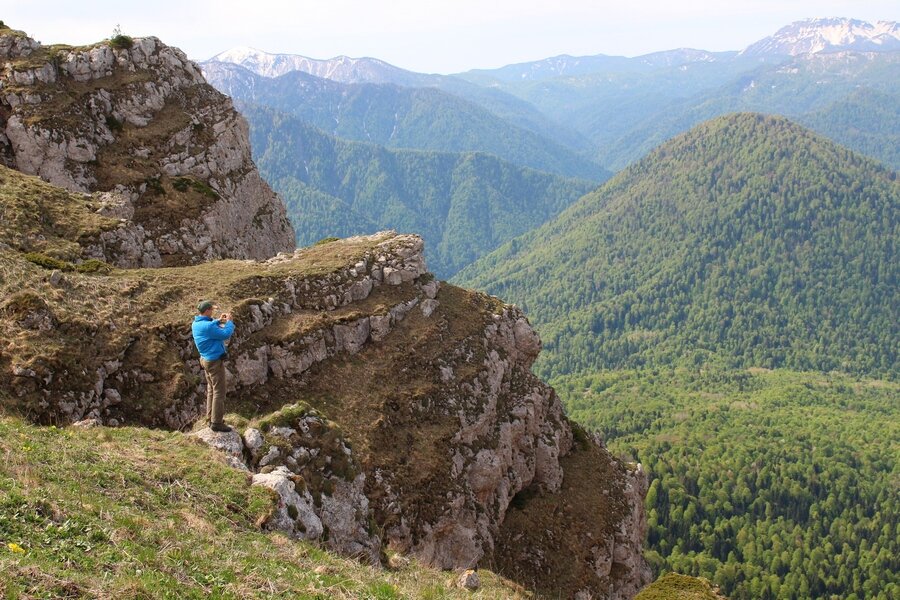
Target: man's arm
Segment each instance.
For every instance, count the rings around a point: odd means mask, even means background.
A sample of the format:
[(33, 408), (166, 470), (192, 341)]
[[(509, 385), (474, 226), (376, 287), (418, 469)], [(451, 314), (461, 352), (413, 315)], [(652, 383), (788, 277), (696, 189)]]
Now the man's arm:
[(234, 331), (235, 326), (232, 320), (228, 320), (224, 326), (225, 327), (220, 327), (218, 321), (212, 321), (208, 323), (206, 332), (208, 337), (213, 339), (226, 340), (230, 338)]

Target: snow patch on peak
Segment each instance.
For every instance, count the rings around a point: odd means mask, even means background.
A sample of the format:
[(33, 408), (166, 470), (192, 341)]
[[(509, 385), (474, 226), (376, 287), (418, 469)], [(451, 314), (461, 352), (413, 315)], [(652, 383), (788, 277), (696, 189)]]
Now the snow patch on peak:
[(889, 21), (877, 21), (873, 23), (847, 18), (819, 18), (795, 22), (777, 31), (774, 35), (763, 39), (747, 47), (740, 54), (751, 56), (778, 55), (795, 55), (845, 51), (862, 51), (866, 52), (891, 51), (900, 51), (900, 23)]
[(264, 77), (278, 77), (291, 72), (298, 71), (322, 78), (344, 83), (393, 83), (399, 85), (426, 85), (431, 83), (432, 76), (407, 71), (380, 60), (372, 58), (356, 58), (343, 55), (327, 59), (317, 59), (295, 54), (282, 54), (270, 53), (246, 46), (239, 46), (218, 54), (201, 64), (205, 66), (212, 63), (233, 63)]

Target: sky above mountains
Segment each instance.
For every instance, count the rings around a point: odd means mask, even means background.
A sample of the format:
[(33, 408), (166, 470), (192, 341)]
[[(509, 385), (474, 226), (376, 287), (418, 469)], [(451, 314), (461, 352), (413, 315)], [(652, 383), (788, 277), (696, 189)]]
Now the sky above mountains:
[(0, 0), (0, 16), (8, 25), (26, 31), (42, 42), (81, 44), (108, 37), (117, 25), (129, 36), (154, 35), (185, 50), (192, 59), (202, 60), (233, 46), (244, 45), (270, 51), (324, 58), (340, 55), (376, 57), (413, 71), (449, 73), (476, 68), (490, 68), (562, 54), (582, 55), (605, 54), (632, 56), (684, 46), (712, 50), (739, 50), (795, 20), (814, 17), (843, 16), (867, 20), (900, 20), (900, 4), (895, 0), (764, 0), (724, 2), (717, 0), (668, 1), (640, 0), (624, 3), (601, 0), (563, 0), (551, 3), (541, 0), (329, 0), (257, 0), (251, 3), (233, 0), (157, 1), (144, 3), (97, 0), (85, 4), (53, 0)]

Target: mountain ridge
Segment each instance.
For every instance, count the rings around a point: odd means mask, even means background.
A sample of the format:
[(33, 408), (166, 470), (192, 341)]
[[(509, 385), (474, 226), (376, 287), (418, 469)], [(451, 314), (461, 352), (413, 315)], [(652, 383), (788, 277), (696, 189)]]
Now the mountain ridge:
[[(38, 453), (51, 462), (56, 439), (74, 438), (64, 459), (93, 474), (73, 493), (47, 500), (47, 479), (36, 487), (24, 460), (0, 477), (0, 537), (4, 544), (0, 567), (14, 563), (13, 577), (0, 580), (3, 593), (86, 594), (121, 597), (167, 595), (175, 579), (185, 576), (206, 595), (245, 595), (246, 548), (291, 547), (293, 538), (316, 543), (295, 552), (320, 558), (325, 549), (381, 566), (388, 546), (437, 570), (496, 566), (538, 594), (633, 596), (651, 576), (640, 549), (646, 526), (642, 503), (648, 482), (639, 465), (622, 463), (565, 417), (557, 394), (530, 371), (542, 344), (520, 310), (493, 297), (443, 284), (426, 268), (421, 237), (391, 232), (333, 240), (290, 252), (263, 245), (256, 256), (196, 252), (193, 264), (114, 265), (88, 253), (107, 232), (128, 232), (140, 209), (159, 217), (159, 243), (177, 244), (185, 214), (203, 214), (209, 202), (225, 201), (234, 212), (220, 218), (270, 229), (268, 241), (278, 241), (285, 230), (267, 227), (285, 208), (268, 186), (238, 203), (230, 185), (259, 174), (248, 153), (247, 126), (225, 98), (204, 83), (195, 64), (155, 38), (116, 37), (91, 46), (43, 48), (19, 32), (0, 30), (0, 50), (5, 58), (3, 120), (12, 108), (27, 112), (22, 137), (3, 138), (1, 157), (38, 175), (0, 166), (0, 430), (18, 432), (17, 453), (31, 452), (24, 439), (51, 440)], [(238, 325), (228, 345), (228, 420), (235, 430), (217, 433), (202, 424), (207, 389), (189, 327), (200, 296), (218, 301)], [(505, 515), (563, 501), (562, 493), (586, 498), (579, 506), (562, 505), (547, 535), (528, 540), (529, 556), (548, 556), (558, 537), (575, 542), (583, 554), (566, 558), (567, 578), (556, 579), (551, 568), (523, 574), (517, 553), (523, 523)], [(182, 558), (165, 537), (184, 525), (234, 541), (242, 548), (215, 554), (216, 567)], [(220, 487), (194, 475), (208, 463), (180, 450), (190, 437), (218, 449), (235, 477)], [(130, 216), (111, 212), (107, 184), (149, 193)], [(332, 578), (329, 595), (367, 587), (375, 597), (397, 597), (386, 574), (380, 584), (343, 585), (338, 574), (322, 571), (315, 580)], [(129, 458), (103, 463), (80, 428), (99, 429), (100, 450), (117, 454), (116, 440), (131, 439)], [(310, 577), (291, 569), (290, 580), (277, 586), (309, 592)], [(206, 513), (186, 512), (180, 500), (202, 498)], [(255, 568), (250, 578), (260, 596), (272, 593)], [(238, 248), (256, 233), (236, 230), (230, 241)], [(123, 426), (144, 428), (137, 434), (105, 432)], [(57, 473), (49, 478), (69, 491), (72, 482)], [(112, 564), (121, 576), (91, 576)], [(232, 483), (243, 487), (221, 497), (216, 493)], [(252, 528), (255, 533), (247, 544), (234, 539)], [(120, 555), (121, 542), (143, 556)], [(24, 152), (20, 140), (38, 140)], [(128, 470), (134, 456), (143, 467)], [(68, 190), (45, 180), (72, 184)]]

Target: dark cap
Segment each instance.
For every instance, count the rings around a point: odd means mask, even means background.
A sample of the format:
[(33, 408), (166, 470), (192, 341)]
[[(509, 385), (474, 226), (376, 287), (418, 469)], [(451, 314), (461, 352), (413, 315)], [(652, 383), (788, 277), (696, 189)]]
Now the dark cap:
[(199, 314), (205, 312), (210, 309), (214, 308), (214, 303), (208, 300), (202, 300), (198, 305), (197, 309)]

